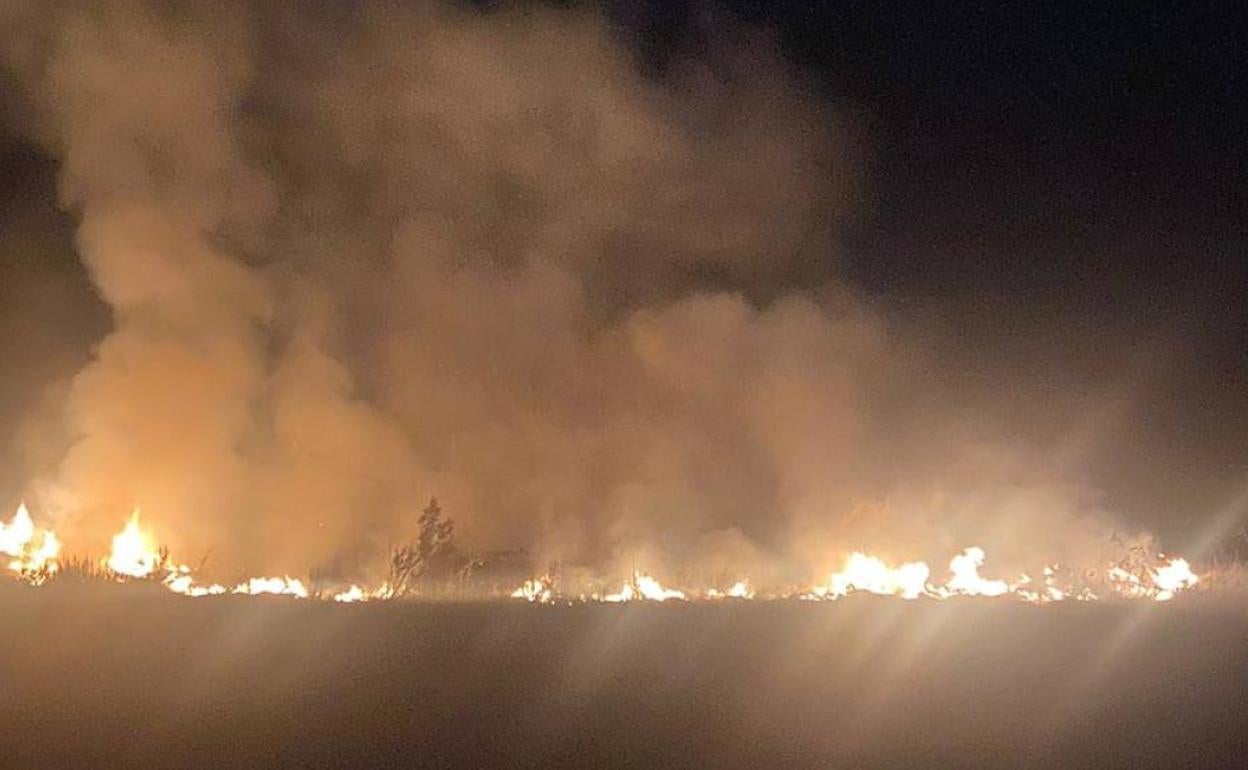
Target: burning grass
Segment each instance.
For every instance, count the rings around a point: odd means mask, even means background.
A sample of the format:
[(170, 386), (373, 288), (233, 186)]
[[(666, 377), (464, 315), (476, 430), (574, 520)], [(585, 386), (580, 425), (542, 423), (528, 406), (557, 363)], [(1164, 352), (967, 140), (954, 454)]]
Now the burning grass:
[(241, 576), (227, 584), (203, 582), (204, 563), (195, 568), (177, 562), (143, 525), (137, 510), (114, 537), (106, 558), (61, 557), (60, 542), (52, 531), (38, 529), (23, 504), (9, 524), (0, 524), (0, 549), (10, 556), (9, 570), (18, 581), (33, 587), (78, 583), (99, 583), (159, 587), (176, 594), (197, 598), (228, 594), (271, 595), (349, 603), (410, 597), (488, 598), (506, 595), (535, 603), (659, 601), (663, 602), (796, 599), (831, 602), (859, 592), (910, 601), (967, 597), (1011, 599), (1028, 603), (1138, 599), (1166, 601), (1197, 588), (1231, 588), (1245, 585), (1244, 570), (1226, 562), (1200, 576), (1188, 561), (1152, 553), (1140, 545), (1127, 546), (1118, 541), (1118, 554), (1097, 569), (1078, 570), (1059, 564), (1046, 565), (1039, 575), (1021, 574), (1011, 577), (985, 575), (989, 558), (983, 549), (972, 546), (955, 555), (940, 572), (921, 561), (894, 565), (869, 553), (853, 552), (839, 569), (811, 585), (758, 586), (746, 575), (727, 585), (691, 587), (668, 585), (644, 571), (634, 570), (622, 585), (597, 582), (577, 585), (562, 579), (556, 564), (543, 575), (521, 581), (515, 590), (483, 590), (468, 583), (474, 571), (486, 565), (481, 558), (461, 555), (453, 542), (453, 525), (433, 499), (420, 518), (420, 536), (413, 544), (393, 549), (388, 579), (378, 584), (335, 584), (316, 571), (307, 576)]

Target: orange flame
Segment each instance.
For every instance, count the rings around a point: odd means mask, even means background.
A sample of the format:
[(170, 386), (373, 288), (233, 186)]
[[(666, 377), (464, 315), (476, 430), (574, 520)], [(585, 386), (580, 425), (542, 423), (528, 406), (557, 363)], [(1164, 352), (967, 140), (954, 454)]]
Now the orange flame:
[(25, 504), (21, 503), (9, 524), (0, 523), (0, 552), (11, 557), (7, 567), (20, 578), (35, 584), (41, 583), (58, 570), (61, 544), (53, 531), (37, 529)]
[(139, 578), (144, 578), (154, 573), (161, 564), (160, 551), (153, 537), (139, 528), (140, 511), (135, 509), (123, 530), (112, 538), (112, 546), (105, 564), (115, 575)]

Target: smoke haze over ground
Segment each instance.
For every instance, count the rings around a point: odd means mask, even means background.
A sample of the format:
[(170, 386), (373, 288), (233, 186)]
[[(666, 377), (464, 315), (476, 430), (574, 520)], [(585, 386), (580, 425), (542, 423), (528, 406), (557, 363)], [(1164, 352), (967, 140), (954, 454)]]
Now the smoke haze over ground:
[[(370, 572), (432, 494), (456, 521), (458, 538), (475, 548), (523, 547), (544, 558), (605, 567), (642, 561), (662, 572), (803, 575), (862, 547), (901, 559), (942, 558), (968, 544), (984, 545), (1001, 566), (1089, 560), (1114, 532), (1143, 532), (1090, 481), (1085, 466), (1099, 455), (1138, 451), (1105, 442), (1172, 345), (1165, 339), (1127, 344), (1105, 332), (1104, 376), (1037, 388), (1034, 370), (992, 350), (975, 359), (947, 351), (944, 321), (846, 278), (845, 240), (873, 209), (870, 120), (825, 98), (767, 31), (727, 23), (711, 44), (676, 48), (662, 67), (647, 67), (604, 10), (532, 7), (480, 10), (456, 5), (221, 3), (193, 10), (157, 2), (24, 4), (0, 4), (9, 91), (4, 110), (9, 162), (29, 175), (31, 191), (55, 174), (55, 199), (5, 192), (3, 382), (0, 415), (7, 443), (0, 496), (24, 497), (69, 541), (100, 549), (133, 506), (178, 555), (256, 570)], [(991, 388), (963, 388), (979, 369), (991, 373)]]
[(209, 765), (300, 767), (334, 765), (449, 767), (928, 767), (932, 766), (1234, 768), (1243, 752), (1242, 681), (1248, 670), (1242, 651), (1248, 623), (1240, 602), (1134, 606), (1074, 603), (1047, 607), (986, 603), (899, 603), (859, 595), (833, 605), (766, 603), (545, 607), (491, 604), (384, 603), (349, 607), (254, 598), (193, 602), (174, 597), (78, 595), (52, 589), (0, 593), (6, 616), (18, 619), (0, 628), (0, 657), (8, 666), (0, 726), (10, 767), (78, 766), (85, 756), (114, 767), (171, 767)]

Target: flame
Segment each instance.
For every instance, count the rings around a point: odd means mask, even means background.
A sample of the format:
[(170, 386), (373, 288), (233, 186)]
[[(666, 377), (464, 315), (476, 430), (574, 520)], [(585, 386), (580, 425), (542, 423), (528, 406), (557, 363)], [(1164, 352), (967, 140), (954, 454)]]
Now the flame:
[(1041, 604), (1069, 599), (1082, 600), (1093, 600), (1097, 597), (1087, 589), (1063, 588), (1058, 585), (1058, 577), (1060, 565), (1046, 565), (1043, 569), (1044, 580), (1041, 586), (1032, 587), (1033, 580), (1027, 574), (1023, 574), (1016, 585), (1012, 589), (1017, 596), (1027, 602)]
[(721, 599), (725, 598), (742, 599), (751, 599), (755, 598), (755, 592), (747, 580), (740, 580), (733, 584), (730, 588), (725, 591), (721, 591), (715, 588), (709, 589), (705, 594), (708, 599)]
[(11, 522), (7, 525), (0, 523), (0, 552), (13, 556), (17, 556), (22, 554), (35, 533), (34, 523), (25, 504), (21, 502)]
[[(949, 563), (948, 576), (943, 584), (932, 583), (932, 570), (924, 561), (909, 562), (893, 567), (879, 557), (858, 551), (851, 553), (841, 569), (830, 574), (828, 580), (795, 596), (807, 600), (837, 600), (857, 591), (912, 600), (923, 598), (940, 600), (955, 597), (1012, 597), (1025, 602), (1040, 604), (1062, 601), (1097, 601), (1099, 596), (1058, 563), (1043, 567), (1043, 578), (1039, 583), (1024, 573), (1014, 582), (981, 576), (980, 569), (988, 559), (983, 548), (971, 546), (954, 556)], [(1112, 565), (1104, 574), (1112, 597), (1131, 599), (1171, 600), (1177, 593), (1195, 588), (1200, 579), (1185, 559), (1170, 559), (1154, 569), (1131, 571), (1120, 565)], [(614, 603), (638, 600), (662, 601), (689, 598), (685, 592), (664, 586), (651, 576), (638, 572), (619, 591), (603, 595), (593, 594), (588, 600)], [(548, 577), (530, 579), (509, 595), (532, 602), (552, 603), (558, 597)], [(753, 599), (757, 596), (748, 580), (741, 580), (726, 590), (711, 588), (700, 595), (709, 601), (728, 598)], [(789, 592), (771, 596), (789, 599), (796, 594)]]
[[(36, 572), (44, 570), (55, 572), (59, 566), (57, 561), (61, 548), (61, 543), (53, 532), (46, 530), (42, 532), (40, 544), (33, 552), (29, 553), (19, 572)], [(13, 562), (9, 566), (14, 567)]]
[(979, 575), (979, 567), (983, 565), (986, 555), (982, 548), (971, 546), (951, 560), (949, 568), (952, 576), (942, 590), (951, 595), (982, 596), (993, 597), (1002, 595), (1010, 591), (1009, 585), (1003, 580), (986, 580)]
[[(850, 554), (841, 569), (830, 574), (827, 580), (803, 592), (785, 591), (766, 594), (766, 598), (797, 598), (811, 600), (837, 600), (857, 591), (915, 601), (920, 598), (940, 600), (960, 596), (988, 598), (1007, 597), (1038, 604), (1069, 600), (1094, 601), (1099, 598), (1081, 577), (1058, 564), (1046, 565), (1039, 581), (1024, 573), (1012, 582), (979, 574), (988, 557), (983, 549), (972, 545), (950, 559), (946, 581), (935, 584), (927, 562), (906, 562), (894, 567), (878, 556), (859, 551)], [(252, 577), (229, 588), (220, 584), (199, 584), (190, 568), (171, 561), (152, 534), (142, 528), (138, 508), (112, 540), (109, 556), (102, 563), (116, 580), (155, 578), (171, 592), (188, 597), (267, 594), (307, 599), (312, 595), (303, 581), (293, 577)], [(1134, 551), (1129, 558), (1109, 565), (1098, 583), (1095, 570), (1084, 575), (1110, 598), (1169, 601), (1178, 594), (1196, 588), (1202, 581), (1187, 560), (1157, 554), (1154, 559)], [(0, 522), (0, 553), (10, 557), (7, 566), (17, 578), (36, 586), (47, 582), (60, 568), (61, 542), (53, 531), (37, 528), (25, 504), (20, 504), (10, 522)], [(664, 585), (648, 574), (635, 571), (618, 592), (579, 597), (584, 600), (608, 602), (690, 600), (756, 599), (756, 591), (747, 577), (725, 589), (713, 588), (693, 594)], [(553, 603), (562, 599), (550, 574), (526, 581), (509, 596), (535, 603)], [(326, 597), (338, 603), (348, 603), (393, 598), (393, 593), (385, 583), (370, 589), (356, 584)]]
[(1186, 559), (1176, 558), (1167, 561), (1155, 570), (1149, 568), (1130, 570), (1120, 565), (1111, 566), (1106, 575), (1108, 584), (1115, 593), (1124, 598), (1146, 598), (1158, 601), (1167, 601), (1173, 598), (1177, 593), (1194, 588), (1199, 582), (1199, 578), (1192, 570)]
[(367, 598), (367, 594), (358, 585), (352, 584), (347, 591), (338, 593), (333, 596), (333, 600), (337, 602), (342, 602), (346, 603), (363, 601)]
[[(879, 558), (859, 552), (852, 553), (842, 570), (832, 574), (826, 583), (816, 586), (799, 598), (815, 600), (835, 600), (856, 591), (913, 599), (924, 597), (943, 599), (959, 596), (991, 597), (1012, 596), (1027, 602), (1040, 604), (1064, 600), (1093, 601), (1098, 598), (1091, 590), (1072, 581), (1065, 585), (1059, 584), (1060, 564), (1045, 566), (1043, 582), (1038, 585), (1025, 573), (1013, 584), (1004, 580), (983, 578), (978, 572), (987, 559), (983, 548), (971, 546), (950, 560), (948, 580), (941, 586), (929, 582), (930, 570), (925, 562), (905, 563), (895, 569)], [(1106, 573), (1106, 581), (1114, 595), (1122, 598), (1167, 601), (1179, 592), (1195, 587), (1200, 580), (1185, 559), (1172, 559), (1156, 569), (1138, 573), (1115, 564)]]
[(166, 553), (156, 545), (155, 537), (140, 527), (140, 511), (136, 509), (121, 531), (112, 538), (112, 546), (105, 564), (112, 574), (121, 580), (132, 578), (142, 579), (156, 576), (159, 571), (165, 571), (161, 582), (171, 592), (191, 597), (215, 596), (226, 593), (225, 587), (219, 584), (203, 585), (196, 584), (190, 568), (170, 561)]
[[(171, 592), (192, 597), (214, 596), (227, 593), (227, 589), (220, 584), (196, 585), (190, 567), (171, 563), (164, 552), (157, 546), (155, 538), (140, 527), (140, 512), (136, 509), (121, 532), (113, 537), (110, 554), (105, 563), (111, 572), (121, 578), (147, 578), (162, 570), (166, 573), (161, 581)], [(287, 577), (254, 577), (235, 586), (229, 593), (250, 595), (269, 594), (307, 598), (310, 594), (301, 580)]]
[(882, 559), (859, 552), (853, 552), (842, 570), (832, 574), (826, 584), (814, 587), (805, 597), (816, 599), (837, 599), (857, 590), (882, 595), (899, 596), (907, 600), (913, 600), (926, 593), (930, 569), (925, 562), (906, 563), (897, 568), (890, 568)]
[(1198, 576), (1192, 571), (1188, 562), (1180, 557), (1169, 561), (1163, 566), (1152, 572), (1153, 582), (1158, 591), (1154, 597), (1157, 601), (1167, 601), (1173, 598), (1177, 592), (1194, 587), (1199, 581)]
[(302, 581), (286, 576), (284, 577), (253, 577), (246, 582), (236, 586), (230, 593), (236, 594), (255, 595), (266, 594), (292, 596), (299, 598), (309, 598), (309, 593)]
[(193, 577), (189, 572), (179, 570), (172, 573), (164, 580), (164, 585), (172, 592), (192, 597), (214, 596), (226, 593), (226, 588), (218, 584), (206, 585), (195, 585)]
[(136, 508), (122, 531), (113, 537), (110, 554), (106, 561), (107, 568), (117, 575), (138, 578), (144, 578), (154, 573), (163, 561), (160, 551), (153, 537), (140, 529), (140, 511)]
[(337, 593), (332, 596), (333, 601), (343, 603), (350, 603), (389, 598), (392, 594), (389, 584), (383, 584), (371, 590), (367, 590), (355, 584), (351, 585), (347, 590)]
[(0, 522), (0, 552), (11, 557), (7, 567), (19, 577), (34, 584), (40, 584), (59, 569), (60, 542), (53, 531), (37, 529), (25, 504), (20, 503), (10, 523)]
[(661, 602), (673, 599), (680, 600), (687, 599), (686, 594), (678, 590), (666, 588), (652, 577), (643, 573), (634, 572), (630, 581), (624, 585), (620, 591), (602, 597), (603, 601), (615, 603), (641, 599), (645, 600)]
[(551, 579), (547, 577), (543, 577), (528, 580), (509, 595), (513, 598), (520, 598), (530, 602), (553, 603), (556, 597)]

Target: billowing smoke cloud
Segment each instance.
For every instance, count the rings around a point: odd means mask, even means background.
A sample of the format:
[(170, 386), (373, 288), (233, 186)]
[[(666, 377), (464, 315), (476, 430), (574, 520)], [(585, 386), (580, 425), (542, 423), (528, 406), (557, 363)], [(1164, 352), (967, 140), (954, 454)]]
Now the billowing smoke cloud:
[(644, 75), (601, 17), (581, 10), (360, 6), (329, 12), (273, 3), (220, 3), (194, 9), (139, 2), (8, 9), (10, 66), (39, 115), (31, 130), (60, 161), (60, 203), (78, 219), (77, 250), (112, 314), (112, 328), (64, 396), (68, 446), (54, 467), (28, 491), (61, 517), (66, 536), (100, 544), (134, 505), (179, 554), (252, 570), (369, 570), (435, 493), (472, 547), (525, 547), (544, 557), (600, 566), (639, 558), (672, 571), (730, 572), (734, 563), (773, 574), (823, 567), (854, 546), (933, 559), (976, 541), (1014, 560), (1067, 558), (1112, 530), (1078, 486), (936, 409), (923, 390), (933, 364), (885, 310), (836, 279), (836, 239), (860, 194), (859, 147), (842, 119), (804, 89), (762, 37), (741, 36), (725, 50), (678, 58), (662, 76)]

